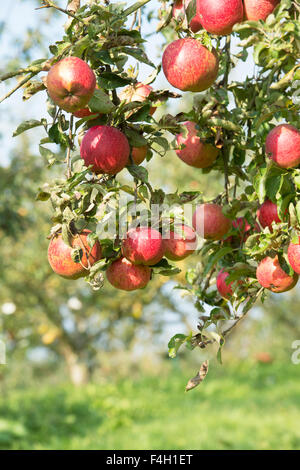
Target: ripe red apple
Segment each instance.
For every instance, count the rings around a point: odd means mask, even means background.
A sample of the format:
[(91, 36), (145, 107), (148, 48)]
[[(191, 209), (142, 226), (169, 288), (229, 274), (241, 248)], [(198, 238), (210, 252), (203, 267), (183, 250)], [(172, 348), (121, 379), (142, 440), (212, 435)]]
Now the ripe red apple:
[(266, 154), (277, 163), (278, 166), (282, 168), (290, 168), (297, 167), (300, 162), (300, 133), (298, 129), (291, 125), (287, 124), (283, 124), (277, 126), (270, 131), (266, 139)]
[[(91, 248), (87, 240), (90, 230), (85, 230), (82, 232), (74, 236), (71, 241), (72, 248), (64, 243), (61, 234), (55, 234), (51, 240), (48, 249), (48, 261), (54, 272), (65, 278), (74, 280), (87, 275), (89, 266), (92, 266), (94, 263), (102, 258), (102, 253), (101, 246), (97, 240)], [(71, 253), (73, 248), (80, 248), (82, 251), (81, 263), (77, 263), (72, 260)]]
[(77, 57), (66, 57), (52, 66), (47, 76), (47, 90), (52, 100), (59, 106), (66, 111), (73, 113), (85, 107), (90, 100), (94, 92), (96, 85), (96, 78), (93, 71), (86, 62)]
[[(120, 94), (119, 96), (121, 101), (125, 100), (127, 104), (134, 101), (141, 102), (145, 101), (153, 90), (154, 89), (150, 86), (139, 82), (138, 84), (132, 85), (127, 86)], [(156, 110), (156, 106), (151, 106), (150, 110), (150, 114), (153, 115)]]
[(219, 63), (218, 56), (214, 48), (210, 51), (198, 41), (192, 38), (182, 38), (174, 41), (168, 45), (163, 54), (162, 63), (164, 74), (171, 85), (183, 91), (199, 92), (208, 89), (215, 81), (218, 75)]
[(248, 20), (255, 21), (261, 20), (265, 21), (267, 17), (271, 14), (277, 5), (279, 4), (280, 0), (244, 0), (244, 19), (248, 21)]
[(181, 225), (177, 224), (176, 228), (180, 232), (174, 231), (170, 231), (169, 237), (163, 239), (163, 243), (165, 255), (169, 260), (179, 261), (184, 259), (195, 251), (197, 247), (197, 237), (195, 231), (190, 227), (186, 225)]
[[(175, 19), (179, 19), (180, 16), (184, 18), (185, 11), (191, 1), (192, 0), (176, 0), (173, 5), (172, 10), (172, 15)], [(196, 14), (190, 21), (189, 26), (191, 30), (195, 33), (199, 31), (201, 29), (201, 25), (200, 20), (198, 14), (198, 8), (199, 0), (197, 0), (197, 10)]]
[(292, 243), (292, 241), (289, 245), (288, 250), (288, 259), (291, 266), (294, 271), (298, 274), (300, 274), (300, 236), (297, 244)]
[(243, 21), (244, 13), (242, 0), (201, 0), (199, 3), (199, 19), (204, 29), (213, 34), (218, 35), (226, 35), (231, 33), (234, 25)]
[(130, 149), (128, 141), (125, 135), (119, 130), (117, 128), (104, 125), (90, 127), (85, 135), (81, 143), (80, 150), (81, 157), (84, 159), (86, 166), (93, 165), (92, 169), (96, 174), (103, 173), (114, 175), (121, 171), (127, 164), (129, 159)]
[(257, 215), (259, 222), (263, 228), (268, 227), (269, 227), (270, 231), (272, 231), (272, 226), (273, 222), (278, 223), (282, 222), (281, 221), (278, 215), (277, 205), (271, 201), (270, 200), (266, 200), (260, 207), (257, 212)]
[(298, 276), (295, 272), (293, 276), (288, 275), (281, 267), (279, 262), (277, 254), (275, 257), (265, 257), (260, 263), (257, 268), (256, 275), (257, 279), (261, 286), (270, 290), (273, 292), (278, 293), (285, 292), (290, 290), (296, 285), (298, 280)]
[(133, 147), (131, 152), (132, 158), (135, 164), (138, 165), (142, 163), (145, 159), (147, 155), (148, 150), (148, 146), (146, 144), (145, 146), (139, 147)]
[(137, 228), (133, 228), (128, 231), (122, 242), (122, 255), (134, 264), (139, 265), (141, 264), (151, 266), (156, 264), (163, 258), (164, 254), (163, 241), (160, 232), (154, 229), (146, 227), (139, 227)]
[(140, 265), (138, 266), (133, 264), (125, 258), (120, 258), (111, 264), (106, 271), (106, 275), (108, 280), (112, 286), (116, 288), (121, 290), (130, 291), (143, 288), (147, 285), (150, 280), (151, 274), (151, 269), (147, 266)]
[(216, 283), (217, 288), (221, 296), (227, 299), (233, 295), (232, 286), (232, 285), (234, 281), (229, 283), (227, 286), (226, 281), (226, 279), (229, 275), (229, 273), (223, 269), (221, 270), (220, 270), (217, 276)]
[(213, 204), (205, 203), (207, 204), (202, 204), (197, 207), (193, 215), (193, 219), (192, 223), (194, 228), (199, 235), (206, 239), (214, 240), (218, 240), (222, 239), (229, 230), (232, 224), (231, 220), (223, 215), (221, 206), (217, 204)]
[(197, 133), (196, 123), (188, 121), (183, 124), (188, 129), (188, 133), (185, 138), (182, 133), (177, 135), (176, 139), (178, 146), (183, 144), (186, 146), (180, 150), (176, 150), (176, 153), (182, 161), (183, 161), (187, 164), (196, 168), (206, 168), (212, 165), (218, 156), (219, 150), (215, 147), (213, 145), (201, 142), (200, 138)]

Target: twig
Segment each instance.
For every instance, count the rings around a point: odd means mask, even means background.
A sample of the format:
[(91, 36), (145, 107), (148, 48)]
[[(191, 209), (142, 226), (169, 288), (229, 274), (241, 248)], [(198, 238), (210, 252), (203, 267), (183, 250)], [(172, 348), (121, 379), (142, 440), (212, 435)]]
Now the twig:
[(225, 144), (222, 150), (222, 157), (224, 164), (224, 177), (225, 193), (225, 197), (227, 204), (229, 201), (229, 186), (228, 167), (228, 153)]
[(36, 10), (42, 9), (45, 8), (53, 8), (71, 17), (84, 24), (87, 22), (81, 18), (80, 18), (73, 13), (72, 12), (71, 10), (61, 8), (49, 0), (41, 0), (46, 4), (40, 7), (36, 8)]
[(123, 14), (124, 16), (128, 16), (133, 13), (137, 10), (148, 3), (149, 3), (150, 0), (142, 0), (137, 4), (135, 4), (123, 11)]
[(130, 25), (130, 30), (132, 30), (136, 22), (137, 16), (137, 10), (134, 14), (133, 20), (131, 26)]
[(37, 75), (34, 73), (32, 73), (26, 77), (21, 81), (12, 89), (6, 94), (4, 96), (0, 98), (0, 103), (2, 102), (9, 97), (26, 83), (35, 75)]
[(74, 118), (72, 114), (70, 118), (69, 131), (69, 145), (67, 151), (66, 161), (67, 165), (67, 176), (68, 180), (72, 175), (71, 172), (71, 168), (70, 159), (71, 149), (73, 146), (73, 120)]
[(226, 62), (224, 76), (221, 82), (222, 85), (227, 85), (230, 71), (231, 61), (230, 51), (231, 43), (231, 37), (229, 34), (226, 38), (226, 43), (224, 48), (224, 52), (226, 56)]

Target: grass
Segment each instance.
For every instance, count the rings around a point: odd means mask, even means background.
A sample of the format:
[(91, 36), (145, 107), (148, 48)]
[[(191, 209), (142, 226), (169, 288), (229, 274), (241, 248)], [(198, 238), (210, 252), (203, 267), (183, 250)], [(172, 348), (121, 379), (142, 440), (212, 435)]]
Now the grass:
[(47, 384), (10, 392), (0, 398), (0, 449), (218, 449), (300, 449), (300, 393), (299, 376), (300, 366), (289, 364), (253, 364), (245, 363), (235, 367), (212, 368), (205, 381), (195, 390), (184, 394), (184, 386), (188, 378), (184, 372), (175, 367), (173, 371), (162, 376), (146, 376), (138, 378), (96, 383), (77, 389), (69, 385), (51, 387)]

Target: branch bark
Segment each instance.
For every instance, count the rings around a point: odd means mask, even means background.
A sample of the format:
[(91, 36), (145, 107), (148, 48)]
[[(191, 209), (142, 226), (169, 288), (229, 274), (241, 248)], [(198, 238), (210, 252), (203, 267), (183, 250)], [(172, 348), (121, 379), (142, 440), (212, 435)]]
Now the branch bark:
[[(74, 15), (75, 15), (78, 9), (80, 8), (81, 0), (68, 0), (67, 11), (69, 14)], [(69, 17), (65, 25), (65, 30), (67, 30), (71, 23), (73, 19), (72, 17), (73, 16)]]

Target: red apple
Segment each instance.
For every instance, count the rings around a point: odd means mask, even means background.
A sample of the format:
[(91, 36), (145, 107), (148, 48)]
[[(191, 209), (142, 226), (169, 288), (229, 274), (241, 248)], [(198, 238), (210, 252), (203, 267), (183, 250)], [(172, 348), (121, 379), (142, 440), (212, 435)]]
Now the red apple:
[(206, 239), (213, 240), (218, 240), (222, 239), (229, 230), (232, 224), (231, 220), (223, 215), (221, 206), (217, 204), (207, 204), (198, 205), (193, 215), (193, 226), (197, 233), (201, 236)]
[(137, 228), (133, 228), (128, 231), (122, 242), (122, 253), (128, 260), (137, 265), (141, 264), (151, 266), (157, 263), (163, 258), (164, 254), (163, 241), (160, 232), (154, 229), (146, 227), (139, 227)]
[(165, 255), (169, 260), (175, 261), (179, 261), (184, 259), (195, 251), (197, 247), (197, 237), (195, 231), (190, 227), (186, 225), (179, 226), (179, 224), (175, 226), (179, 233), (176, 231), (170, 231), (169, 237), (163, 239), (163, 243)]
[(80, 150), (81, 157), (84, 159), (86, 166), (92, 165), (92, 169), (96, 174), (103, 173), (114, 175), (121, 171), (127, 164), (129, 159), (130, 149), (128, 141), (125, 135), (119, 130), (117, 128), (104, 125), (90, 127), (85, 135), (81, 143)]
[(260, 207), (257, 212), (257, 215), (259, 222), (263, 228), (268, 227), (269, 227), (270, 231), (272, 231), (272, 226), (273, 222), (278, 223), (282, 222), (281, 221), (278, 215), (277, 205), (271, 201), (270, 200), (266, 200)]
[[(172, 15), (175, 19), (179, 19), (180, 16), (184, 18), (185, 12), (191, 0), (176, 0), (173, 5), (172, 10)], [(189, 24), (190, 29), (195, 33), (199, 31), (201, 29), (201, 25), (200, 20), (198, 14), (198, 8), (199, 0), (197, 0), (197, 11), (196, 15), (192, 18)]]
[[(154, 89), (150, 86), (139, 82), (138, 84), (132, 85), (127, 86), (120, 94), (119, 97), (121, 101), (125, 100), (127, 104), (134, 101), (141, 102), (145, 101), (153, 90)], [(156, 106), (151, 106), (150, 111), (151, 116), (156, 110)]]
[[(73, 237), (71, 243), (72, 248), (64, 243), (61, 234), (55, 234), (51, 240), (48, 249), (48, 260), (54, 272), (67, 279), (77, 279), (88, 274), (88, 268), (94, 264), (94, 263), (102, 258), (102, 252), (101, 247), (98, 241), (95, 242), (93, 246), (90, 246), (87, 240), (88, 235), (92, 232), (89, 230), (84, 230), (83, 232)], [(71, 253), (73, 248), (80, 248), (82, 251), (81, 263), (77, 263), (71, 258)]]
[(227, 299), (233, 295), (232, 286), (232, 285), (234, 281), (229, 283), (227, 286), (226, 281), (226, 279), (229, 275), (229, 273), (223, 269), (219, 271), (216, 281), (216, 285), (219, 292), (222, 297), (227, 298)]
[(187, 164), (196, 168), (206, 168), (212, 165), (218, 156), (219, 150), (215, 147), (213, 145), (201, 142), (200, 138), (197, 133), (196, 123), (188, 121), (183, 124), (188, 129), (188, 133), (185, 138), (182, 133), (177, 135), (176, 139), (178, 146), (183, 144), (186, 146), (180, 150), (176, 150), (176, 153), (182, 161), (183, 161)]
[(298, 274), (300, 274), (300, 236), (297, 244), (292, 243), (292, 241), (289, 245), (288, 250), (288, 259), (291, 266), (294, 271)]
[(195, 39), (189, 38), (182, 38), (174, 41), (168, 45), (163, 54), (162, 63), (164, 74), (171, 85), (183, 91), (199, 92), (208, 89), (215, 81), (218, 75), (219, 63), (218, 56), (214, 48), (212, 52)]
[(85, 107), (90, 100), (94, 92), (96, 85), (96, 78), (94, 73), (87, 63), (77, 57), (66, 57), (52, 66), (47, 76), (47, 90), (52, 100), (59, 106), (66, 111), (73, 113)]
[(280, 0), (244, 0), (244, 19), (247, 20), (256, 21), (261, 20), (265, 21), (267, 17), (271, 14), (277, 5), (279, 4)]
[(125, 258), (120, 258), (111, 264), (106, 271), (106, 275), (108, 280), (113, 287), (123, 290), (127, 291), (131, 291), (143, 288), (147, 285), (150, 280), (151, 274), (151, 269), (147, 266), (135, 265)]
[(218, 35), (226, 35), (231, 33), (234, 25), (243, 21), (244, 13), (242, 0), (200, 0), (198, 9), (200, 21), (204, 29), (213, 34)]
[(277, 254), (275, 257), (265, 257), (260, 263), (257, 268), (256, 275), (257, 279), (261, 286), (270, 290), (273, 292), (278, 293), (285, 292), (290, 290), (296, 285), (298, 280), (298, 276), (295, 272), (293, 276), (288, 275), (281, 267), (279, 262)]
[(145, 146), (139, 147), (133, 147), (131, 152), (132, 158), (135, 164), (138, 165), (142, 163), (145, 159), (147, 155), (148, 150), (148, 146), (146, 144)]
[(277, 126), (270, 131), (266, 139), (266, 154), (277, 163), (278, 166), (282, 168), (293, 168), (298, 166), (300, 162), (300, 133), (298, 129), (291, 125), (287, 124), (283, 124)]

